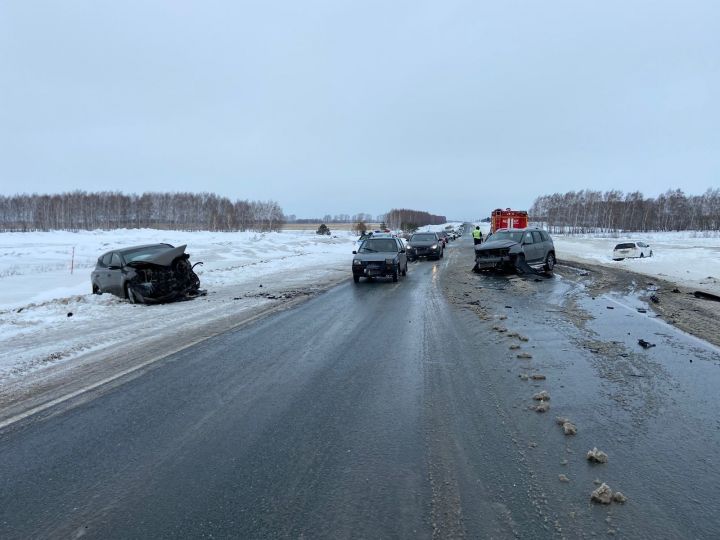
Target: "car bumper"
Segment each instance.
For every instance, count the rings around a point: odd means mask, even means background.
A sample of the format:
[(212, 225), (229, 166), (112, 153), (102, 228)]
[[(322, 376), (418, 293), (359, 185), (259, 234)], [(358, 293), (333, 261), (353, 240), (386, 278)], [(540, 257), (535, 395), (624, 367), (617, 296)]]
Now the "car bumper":
[(352, 271), (354, 276), (367, 277), (378, 277), (391, 276), (395, 273), (396, 269), (395, 265), (383, 264), (385, 265), (367, 266), (362, 267), (358, 266), (353, 266)]
[(489, 269), (509, 267), (514, 267), (515, 263), (515, 258), (511, 258), (510, 256), (501, 256), (497, 257), (490, 257), (476, 258), (476, 267), (479, 269)]
[(439, 247), (435, 250), (428, 248), (409, 250), (407, 251), (408, 257), (415, 258), (437, 256), (439, 256), (441, 252), (441, 248)]

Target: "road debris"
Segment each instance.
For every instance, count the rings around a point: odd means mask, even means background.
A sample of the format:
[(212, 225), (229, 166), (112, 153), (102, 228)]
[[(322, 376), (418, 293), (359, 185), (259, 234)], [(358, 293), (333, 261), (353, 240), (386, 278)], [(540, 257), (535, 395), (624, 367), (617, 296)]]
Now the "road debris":
[(588, 461), (595, 463), (608, 463), (608, 455), (604, 452), (594, 447), (592, 450), (588, 451), (586, 457)]
[(531, 359), (532, 357), (533, 356), (529, 353), (524, 352), (522, 353), (517, 354), (517, 358), (520, 359)]
[(546, 376), (542, 374), (532, 374), (531, 377), (531, 379), (536, 380), (546, 380)]
[(513, 344), (509, 346), (510, 351), (511, 350), (515, 350), (520, 349), (520, 345), (516, 344)]
[(541, 401), (537, 406), (531, 408), (535, 411), (539, 413), (544, 413), (548, 411), (550, 407), (549, 403), (545, 401)]
[(559, 474), (559, 476), (558, 477), (560, 482), (564, 482), (565, 483), (570, 482), (570, 479), (564, 474)]
[(692, 294), (697, 298), (707, 300), (720, 302), (720, 296), (714, 294), (708, 293), (701, 291), (696, 291)]
[(532, 396), (533, 399), (539, 401), (546, 401), (550, 400), (550, 396), (548, 392), (544, 390), (542, 391), (537, 393)]
[(655, 344), (648, 342), (642, 338), (638, 340), (638, 344), (645, 349), (646, 349), (657, 346)]
[(647, 309), (641, 308), (637, 308), (637, 311), (640, 313), (647, 313)]
[(597, 489), (592, 492), (591, 497), (591, 501), (602, 504), (609, 505), (612, 501), (613, 493), (610, 487), (606, 484), (602, 483)]
[(652, 302), (656, 304), (660, 303), (660, 299), (655, 295), (654, 294), (649, 297)]
[(616, 491), (613, 495), (613, 501), (621, 504), (626, 502), (627, 501), (627, 497), (621, 492), (620, 491)]

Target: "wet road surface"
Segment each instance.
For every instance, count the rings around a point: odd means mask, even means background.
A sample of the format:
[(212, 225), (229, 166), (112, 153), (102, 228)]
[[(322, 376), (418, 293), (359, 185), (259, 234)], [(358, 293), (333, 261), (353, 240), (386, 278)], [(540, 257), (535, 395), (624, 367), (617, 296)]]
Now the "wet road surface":
[[(638, 538), (713, 538), (720, 527), (716, 498), (719, 475), (713, 461), (720, 451), (720, 407), (716, 398), (720, 372), (719, 351), (635, 310), (637, 298), (623, 294), (592, 298), (572, 270), (562, 270), (553, 279), (471, 275), (472, 243), (466, 238), (450, 245), (443, 260), (412, 263), (408, 278), (344, 284), (296, 308), (211, 339), (159, 362), (146, 373), (0, 431), (0, 538), (54, 537), (121, 538), (235, 537), (240, 538), (571, 538), (609, 535)], [(628, 495), (627, 503), (599, 507), (589, 501), (597, 479)], [(532, 395), (542, 389), (551, 393), (549, 412), (532, 412)], [(590, 465), (584, 453), (595, 446), (610, 454), (608, 464)], [(565, 436), (554, 419), (562, 414), (578, 426), (577, 436)], [(638, 349), (638, 336), (657, 343), (653, 349)], [(541, 372), (547, 379), (535, 382), (520, 376)], [(518, 360), (519, 351), (533, 356)]]

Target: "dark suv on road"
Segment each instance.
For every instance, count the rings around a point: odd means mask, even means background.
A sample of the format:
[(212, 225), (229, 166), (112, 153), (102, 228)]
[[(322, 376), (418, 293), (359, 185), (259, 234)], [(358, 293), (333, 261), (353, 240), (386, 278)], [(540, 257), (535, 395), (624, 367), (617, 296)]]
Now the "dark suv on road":
[(397, 283), (399, 275), (407, 276), (407, 255), (403, 241), (396, 237), (389, 236), (385, 237), (371, 237), (363, 241), (357, 251), (353, 251), (354, 257), (352, 265), (354, 283), (358, 283), (361, 277), (369, 278), (390, 276)]
[(528, 228), (524, 229), (499, 229), (489, 237), (487, 241), (475, 246), (475, 270), (508, 269), (516, 269), (521, 272), (526, 270), (527, 266), (534, 267), (541, 267), (547, 272), (552, 272), (556, 259), (554, 245), (552, 240), (547, 232), (538, 228)]
[(418, 258), (423, 257), (434, 258), (439, 259), (443, 257), (444, 249), (444, 244), (436, 233), (428, 232), (414, 233), (408, 242), (408, 259), (412, 261)]

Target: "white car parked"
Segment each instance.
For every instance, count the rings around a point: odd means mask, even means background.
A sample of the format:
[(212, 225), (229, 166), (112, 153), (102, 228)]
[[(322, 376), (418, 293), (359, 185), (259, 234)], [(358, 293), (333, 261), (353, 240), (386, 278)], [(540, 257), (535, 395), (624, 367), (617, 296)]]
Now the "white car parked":
[(637, 258), (652, 257), (653, 252), (649, 245), (644, 242), (639, 241), (635, 242), (629, 242), (617, 244), (613, 251), (613, 260), (618, 261), (627, 258)]

